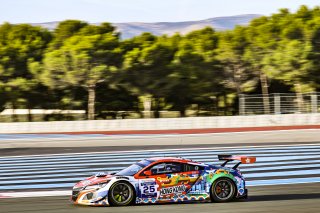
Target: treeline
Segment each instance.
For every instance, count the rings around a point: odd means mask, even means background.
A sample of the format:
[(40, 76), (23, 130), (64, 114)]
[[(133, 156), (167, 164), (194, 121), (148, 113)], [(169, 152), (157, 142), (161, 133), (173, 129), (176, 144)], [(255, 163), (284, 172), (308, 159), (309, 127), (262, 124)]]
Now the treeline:
[(0, 26), (0, 113), (4, 108), (43, 109), (87, 109), (89, 119), (104, 118), (107, 111), (135, 111), (152, 110), (155, 117), (159, 117), (159, 111), (164, 110), (179, 111), (181, 116), (185, 116), (186, 109), (209, 112), (213, 115), (230, 114), (238, 114), (237, 102), (239, 94), (259, 93), (266, 96), (270, 93), (319, 91), (320, 84), (320, 7), (310, 9), (302, 5), (297, 12), (291, 13), (285, 8), (269, 17), (261, 17), (253, 20), (249, 26), (237, 27), (231, 31), (217, 32), (211, 28), (194, 31), (185, 35), (176, 34), (172, 36), (156, 36), (146, 33), (128, 40), (122, 40), (114, 27), (107, 23), (96, 26), (77, 20), (68, 20), (61, 22), (53, 32), (26, 24), (14, 24), (5, 23)]

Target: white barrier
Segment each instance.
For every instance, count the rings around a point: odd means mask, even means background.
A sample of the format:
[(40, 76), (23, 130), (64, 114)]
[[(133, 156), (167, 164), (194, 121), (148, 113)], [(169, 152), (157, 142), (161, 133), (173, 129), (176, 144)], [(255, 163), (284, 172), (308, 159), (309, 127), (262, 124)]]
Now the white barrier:
[(320, 113), (315, 114), (296, 114), (274, 115), (235, 116), (203, 117), (173, 118), (145, 119), (134, 119), (112, 120), (77, 121), (66, 121), (44, 122), (30, 122), (8, 123), (0, 123), (0, 133), (39, 133), (62, 132), (72, 132), (95, 131), (108, 131), (131, 130), (159, 130), (182, 129), (192, 129), (215, 128), (246, 127), (278, 126), (314, 125), (320, 125)]

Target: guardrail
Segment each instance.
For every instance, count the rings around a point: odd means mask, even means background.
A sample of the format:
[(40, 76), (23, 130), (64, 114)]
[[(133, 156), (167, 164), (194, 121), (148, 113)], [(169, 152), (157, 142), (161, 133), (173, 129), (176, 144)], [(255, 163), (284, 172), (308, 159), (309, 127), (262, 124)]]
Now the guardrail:
[(316, 125), (320, 124), (320, 113), (315, 113), (313, 114), (296, 114), (274, 115), (235, 116), (200, 117), (180, 118), (170, 118), (148, 119), (134, 119), (112, 120), (75, 121), (65, 121), (43, 122), (31, 122), (9, 123), (0, 123), (0, 133), (43, 133), (76, 132), (99, 131), (112, 131), (135, 130), (161, 130), (184, 129), (224, 128), (243, 127), (283, 126), (310, 125)]
[(259, 94), (255, 95), (248, 95), (242, 94), (239, 98), (239, 114), (242, 115), (272, 114), (283, 114), (306, 113), (320, 113), (320, 93), (314, 92), (310, 93), (276, 93), (268, 94), (268, 96), (264, 96)]

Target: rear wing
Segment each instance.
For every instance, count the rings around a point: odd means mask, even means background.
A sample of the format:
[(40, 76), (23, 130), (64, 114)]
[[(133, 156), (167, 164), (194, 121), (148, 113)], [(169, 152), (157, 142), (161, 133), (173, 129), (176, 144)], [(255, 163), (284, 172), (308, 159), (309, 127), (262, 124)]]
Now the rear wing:
[(221, 160), (225, 160), (225, 162), (220, 166), (225, 166), (228, 162), (235, 161), (240, 161), (232, 168), (235, 169), (242, 163), (245, 164), (251, 164), (256, 162), (256, 157), (248, 156), (244, 156), (228, 155), (218, 155), (218, 158), (221, 162)]

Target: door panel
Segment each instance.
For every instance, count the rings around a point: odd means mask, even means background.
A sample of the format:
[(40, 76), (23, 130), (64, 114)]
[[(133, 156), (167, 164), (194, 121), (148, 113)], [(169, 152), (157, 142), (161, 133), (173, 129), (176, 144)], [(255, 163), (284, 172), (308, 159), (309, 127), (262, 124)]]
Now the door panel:
[(138, 193), (139, 203), (152, 203), (156, 202), (159, 193), (158, 190), (159, 186), (158, 185), (155, 178), (153, 177), (149, 177), (147, 178), (139, 179), (138, 184), (139, 182), (139, 188)]
[[(199, 179), (201, 171), (191, 171), (190, 167), (186, 167), (186, 165), (181, 163), (175, 163), (170, 162), (166, 163), (160, 163), (155, 165), (150, 168), (151, 174), (150, 176), (146, 176), (139, 180), (139, 189), (140, 197), (148, 201), (152, 200), (154, 202), (174, 202), (178, 200), (184, 199), (186, 195), (194, 185)], [(189, 170), (185, 168), (189, 168)]]
[(199, 177), (199, 172), (181, 172), (179, 173), (167, 174), (165, 178), (159, 177), (155, 180), (158, 182), (159, 188), (159, 195), (158, 199), (161, 201), (167, 201), (174, 202), (178, 200), (184, 200), (188, 192), (193, 186), (195, 184)]

